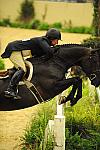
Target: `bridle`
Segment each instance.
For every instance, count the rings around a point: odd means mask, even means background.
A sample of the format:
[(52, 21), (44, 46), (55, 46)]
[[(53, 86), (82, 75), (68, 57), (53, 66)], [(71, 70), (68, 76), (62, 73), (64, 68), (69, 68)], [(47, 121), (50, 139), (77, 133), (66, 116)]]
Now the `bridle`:
[[(91, 50), (90, 53), (88, 56), (83, 56), (83, 57), (78, 59), (75, 63), (77, 63), (77, 62), (82, 60), (83, 59), (88, 58), (90, 62), (92, 68), (97, 68), (95, 70), (95, 72), (94, 70), (91, 74), (87, 74), (90, 80), (92, 81), (97, 77), (96, 73), (99, 72), (100, 72), (100, 68), (99, 70), (100, 66), (100, 62), (99, 57), (97, 51), (94, 51), (92, 52)], [(95, 54), (93, 53), (94, 52), (95, 52)], [(96, 65), (95, 63), (96, 61)], [(93, 58), (93, 56), (94, 56), (94, 57)], [(94, 66), (95, 64), (95, 67)]]
[(94, 64), (95, 62), (92, 61), (94, 61), (93, 57), (91, 56), (93, 56), (92, 51), (89, 57), (89, 60), (91, 64), (93, 64), (91, 67), (93, 66), (93, 68), (95, 64), (96, 68), (96, 69), (97, 70), (93, 71), (94, 72), (89, 75), (89, 79), (92, 81), (97, 77), (96, 73), (99, 72), (100, 72), (100, 68), (99, 70), (100, 66), (99, 57), (97, 52), (96, 50), (94, 55), (96, 56), (94, 58), (96, 58), (96, 61), (98, 63)]

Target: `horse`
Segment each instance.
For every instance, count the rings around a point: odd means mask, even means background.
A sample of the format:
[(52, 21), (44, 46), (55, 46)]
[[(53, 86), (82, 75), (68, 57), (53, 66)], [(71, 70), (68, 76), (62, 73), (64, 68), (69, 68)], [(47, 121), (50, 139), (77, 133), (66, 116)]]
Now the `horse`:
[[(77, 103), (77, 102), (81, 97), (82, 99), (82, 79), (78, 77), (66, 78), (65, 76), (67, 72), (67, 70), (73, 66), (80, 66), (90, 80), (92, 85), (96, 86), (97, 88), (100, 84), (100, 50), (98, 49), (92, 49), (76, 44), (62, 44), (64, 45), (59, 45), (55, 46), (55, 51), (52, 57), (48, 58), (48, 59), (44, 57), (40, 58), (28, 58), (27, 61), (31, 63), (34, 69), (33, 70), (33, 74), (30, 81), (35, 86), (42, 98), (43, 98), (44, 102), (47, 102), (65, 90), (72, 86), (72, 90), (69, 94), (61, 103), (66, 102), (70, 99), (71, 106), (72, 106)], [(18, 86), (19, 94), (22, 98), (20, 100), (16, 100), (12, 98), (6, 98), (4, 94), (4, 92), (6, 89), (10, 80), (9, 76), (6, 78), (7, 77), (0, 79), (0, 111), (7, 111), (23, 109), (29, 107), (39, 104), (39, 103), (33, 95), (31, 91), (29, 90), (25, 84), (21, 84)], [(74, 96), (77, 89), (77, 93), (75, 99)]]

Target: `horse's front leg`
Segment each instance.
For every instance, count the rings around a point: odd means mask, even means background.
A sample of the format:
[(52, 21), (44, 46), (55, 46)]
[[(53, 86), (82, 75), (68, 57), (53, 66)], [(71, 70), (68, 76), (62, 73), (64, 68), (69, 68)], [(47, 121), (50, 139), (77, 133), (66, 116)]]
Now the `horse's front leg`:
[(65, 98), (60, 100), (62, 101), (58, 102), (61, 104), (67, 102), (69, 100), (73, 100), (74, 98), (74, 96), (78, 87), (79, 80), (82, 80), (78, 77), (75, 77), (71, 78), (65, 79), (56, 83), (55, 88), (55, 92), (59, 94), (60, 93), (67, 89), (68, 88), (73, 85), (72, 91), (70, 93), (67, 97), (63, 97)]
[[(70, 104), (71, 106), (75, 105), (80, 98), (82, 98), (82, 79), (79, 79), (78, 83), (75, 84), (77, 85), (73, 85), (73, 88), (76, 88), (77, 92), (75, 99), (73, 96), (73, 99), (70, 100)], [(72, 91), (75, 91), (75, 89), (71, 89), (73, 90), (69, 93), (72, 93)], [(69, 95), (70, 95), (71, 94), (69, 94)], [(75, 94), (74, 93), (74, 95), (75, 95)]]

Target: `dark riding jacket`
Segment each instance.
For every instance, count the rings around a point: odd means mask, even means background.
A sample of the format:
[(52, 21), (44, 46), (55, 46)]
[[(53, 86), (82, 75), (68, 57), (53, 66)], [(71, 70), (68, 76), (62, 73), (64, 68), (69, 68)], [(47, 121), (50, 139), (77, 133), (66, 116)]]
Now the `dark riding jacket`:
[(51, 43), (49, 39), (45, 36), (40, 36), (42, 37), (37, 37), (26, 40), (20, 40), (14, 41), (9, 43), (6, 48), (5, 51), (1, 56), (3, 58), (9, 58), (12, 52), (15, 51), (30, 50), (31, 50), (31, 52), (32, 56), (39, 57), (43, 56), (44, 55), (50, 56), (51, 57), (54, 51), (54, 49), (55, 48), (51, 47)]

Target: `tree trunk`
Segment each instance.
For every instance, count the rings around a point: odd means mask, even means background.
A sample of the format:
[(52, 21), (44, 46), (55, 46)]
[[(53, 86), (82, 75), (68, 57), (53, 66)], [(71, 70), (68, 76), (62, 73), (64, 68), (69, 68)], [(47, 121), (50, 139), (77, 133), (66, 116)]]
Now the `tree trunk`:
[(100, 35), (100, 0), (93, 0), (94, 11), (94, 15), (93, 22), (94, 32), (95, 36), (99, 37)]

